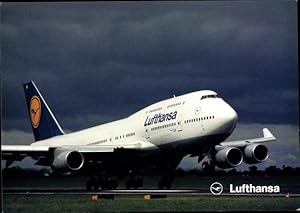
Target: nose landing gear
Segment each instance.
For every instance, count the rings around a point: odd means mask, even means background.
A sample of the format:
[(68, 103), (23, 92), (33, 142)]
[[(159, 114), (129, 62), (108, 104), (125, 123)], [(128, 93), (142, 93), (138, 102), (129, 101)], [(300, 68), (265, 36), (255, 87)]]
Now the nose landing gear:
[(215, 170), (215, 164), (211, 161), (206, 161), (202, 163), (202, 168), (203, 172), (209, 174), (214, 172)]

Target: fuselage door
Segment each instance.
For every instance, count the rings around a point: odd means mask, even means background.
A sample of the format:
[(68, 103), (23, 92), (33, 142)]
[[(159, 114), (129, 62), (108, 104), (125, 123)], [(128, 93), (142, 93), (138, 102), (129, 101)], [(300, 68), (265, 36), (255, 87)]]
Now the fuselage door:
[[(145, 126), (144, 130), (145, 128), (145, 136), (148, 141), (150, 138), (151, 133), (150, 135), (151, 128), (149, 126)], [(149, 111), (146, 111), (145, 117), (148, 119), (149, 117)], [(146, 119), (145, 123), (147, 121)], [(147, 123), (143, 124), (146, 125), (146, 124)]]
[(150, 128), (146, 127), (148, 128), (145, 128), (145, 131), (146, 139), (150, 139), (150, 133), (149, 135)]
[(180, 114), (178, 114), (177, 125), (177, 132), (179, 132), (179, 133), (183, 131), (183, 127), (182, 129), (183, 123), (182, 125), (183, 120), (183, 116), (181, 111), (177, 112)]

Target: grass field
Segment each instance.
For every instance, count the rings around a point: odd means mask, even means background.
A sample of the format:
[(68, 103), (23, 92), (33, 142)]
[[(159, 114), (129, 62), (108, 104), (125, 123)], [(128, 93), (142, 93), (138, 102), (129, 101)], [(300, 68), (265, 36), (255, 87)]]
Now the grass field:
[(3, 211), (6, 212), (75, 212), (143, 212), (181, 211), (294, 211), (300, 207), (300, 197), (239, 197), (215, 197), (209, 196), (205, 197), (201, 196), (168, 196), (167, 198), (163, 198), (148, 200), (144, 200), (142, 195), (123, 195), (117, 196), (113, 199), (106, 199), (100, 198), (94, 202), (89, 195), (45, 195), (41, 196), (33, 195), (5, 195), (3, 201)]

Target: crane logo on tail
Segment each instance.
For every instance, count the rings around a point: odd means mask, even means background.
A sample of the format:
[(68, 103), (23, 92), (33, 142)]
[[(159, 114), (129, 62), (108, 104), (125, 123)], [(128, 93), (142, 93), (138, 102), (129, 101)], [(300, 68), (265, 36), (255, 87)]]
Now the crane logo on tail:
[(39, 97), (35, 96), (33, 96), (30, 101), (30, 114), (31, 122), (33, 127), (36, 128), (39, 126), (41, 115), (41, 103)]

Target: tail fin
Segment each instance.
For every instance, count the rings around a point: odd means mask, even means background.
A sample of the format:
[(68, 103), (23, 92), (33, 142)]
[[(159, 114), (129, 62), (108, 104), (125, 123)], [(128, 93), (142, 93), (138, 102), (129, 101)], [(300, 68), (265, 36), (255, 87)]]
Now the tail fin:
[(55, 136), (64, 134), (64, 133), (52, 112), (36, 86), (33, 81), (23, 84), (29, 115), (34, 135), (35, 139), (35, 141), (46, 139)]

